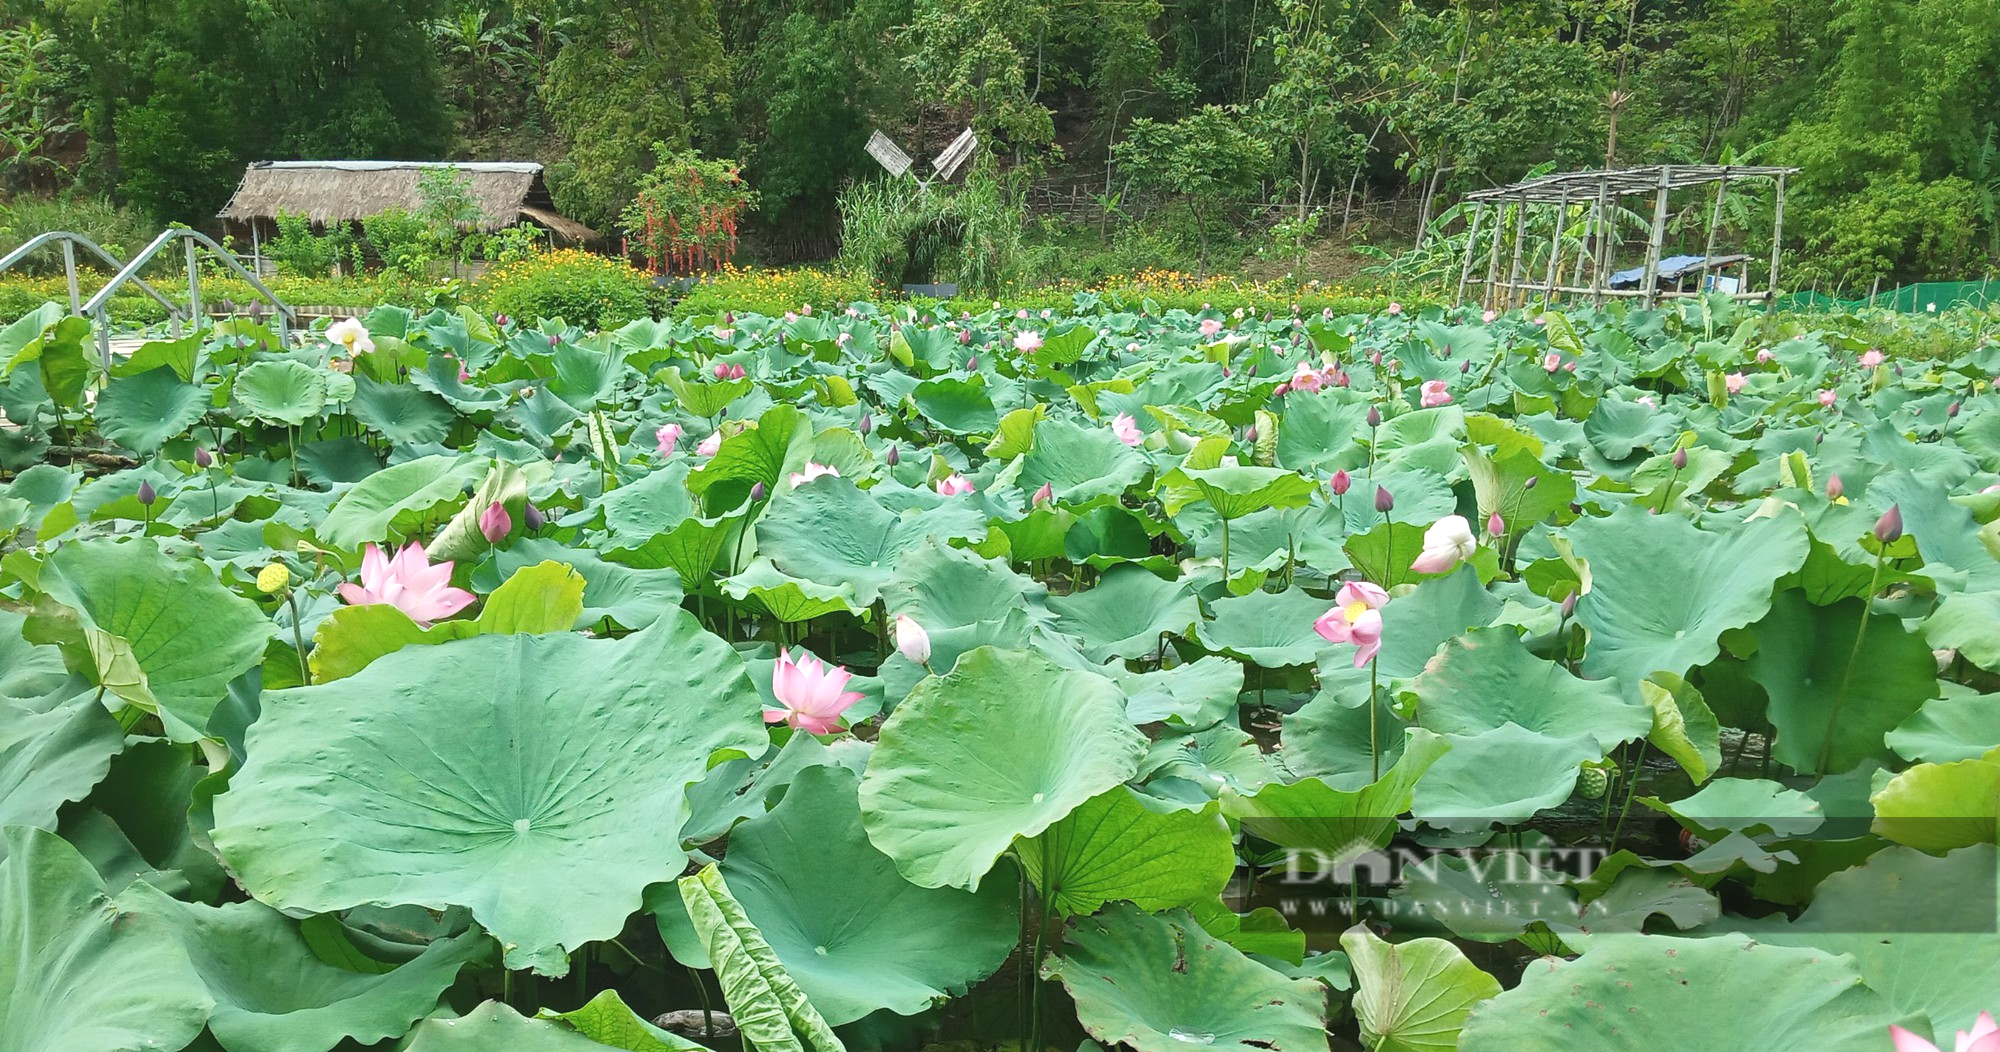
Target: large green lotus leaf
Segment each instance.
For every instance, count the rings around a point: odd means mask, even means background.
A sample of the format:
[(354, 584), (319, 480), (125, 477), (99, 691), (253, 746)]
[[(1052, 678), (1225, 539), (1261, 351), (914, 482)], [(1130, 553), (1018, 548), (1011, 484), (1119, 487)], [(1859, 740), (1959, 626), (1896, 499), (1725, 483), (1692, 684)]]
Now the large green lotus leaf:
[(1808, 549), (1807, 535), (1796, 513), (1748, 521), (1721, 534), (1703, 531), (1676, 515), (1654, 515), (1631, 506), (1610, 517), (1580, 521), (1569, 529), (1576, 555), (1589, 563), (1592, 585), (1577, 603), (1576, 617), (1592, 632), (1581, 671), (1594, 678), (1615, 678), (1636, 697), (1639, 683), (1657, 671), (1681, 675), (1716, 658), (1722, 633), (1760, 620), (1771, 606), (1773, 584), (1802, 564)]
[(1252, 791), (1280, 779), (1280, 768), (1262, 753), (1255, 740), (1232, 724), (1222, 723), (1187, 734), (1155, 740), (1141, 768), (1148, 792), (1184, 793), (1186, 799), (1213, 798), (1225, 788)]
[(1917, 635), (1904, 631), (1900, 617), (1869, 614), (1864, 654), (1855, 653), (1855, 640), (1867, 605), (1861, 600), (1844, 600), (1830, 607), (1814, 607), (1795, 589), (1778, 595), (1769, 615), (1755, 627), (1759, 649), (1748, 660), (1749, 674), (1769, 695), (1768, 718), (1778, 732), (1771, 755), (1794, 770), (1829, 774), (1849, 770), (1864, 761), (1891, 757), (1883, 738), (1938, 693), (1936, 663), (1928, 645)]
[(982, 376), (976, 374), (965, 378), (947, 376), (924, 381), (915, 387), (911, 397), (919, 412), (928, 420), (942, 430), (954, 434), (990, 434), (998, 425), (999, 417)]
[(187, 1046), (201, 1030), (214, 1004), (170, 928), (160, 918), (112, 904), (91, 865), (71, 846), (51, 832), (11, 826), (5, 831), (6, 856), (0, 867), (0, 992), (0, 1045), (21, 1052), (97, 1052), (146, 1049), (175, 1050)]
[(1013, 887), (993, 880), (977, 893), (950, 888), (920, 888), (903, 879), (893, 862), (868, 841), (857, 802), (858, 775), (842, 766), (815, 766), (800, 770), (777, 807), (734, 828), (721, 870), (728, 885), (795, 981), (831, 1025), (842, 1025), (884, 1009), (904, 1015), (918, 1014), (995, 972), (1018, 940), (1018, 900)]
[(1925, 637), (1931, 646), (1943, 649), (1956, 649), (1970, 662), (1989, 671), (2000, 670), (2000, 590), (1973, 592), (1963, 592), (1948, 596), (1921, 626)]
[(1313, 630), (1313, 621), (1328, 610), (1331, 602), (1315, 598), (1295, 587), (1276, 593), (1258, 591), (1244, 596), (1217, 600), (1213, 605), (1215, 618), (1197, 626), (1198, 638), (1211, 650), (1226, 653), (1267, 669), (1312, 664), (1322, 650), (1335, 648)]
[(862, 818), (874, 845), (895, 860), (904, 877), (919, 886), (977, 888), (982, 877), (1018, 837), (1034, 837), (1087, 800), (1135, 775), (1147, 742), (1126, 720), (1121, 692), (1111, 681), (1087, 672), (1061, 669), (1036, 654), (980, 648), (962, 656), (949, 674), (922, 681), (885, 721), (861, 784)]
[(1210, 727), (1235, 712), (1244, 683), (1244, 668), (1239, 662), (1220, 656), (1206, 656), (1189, 663), (1145, 673), (1131, 673), (1116, 663), (1103, 671), (1121, 685), (1127, 693), (1127, 717), (1135, 724), (1161, 722), (1194, 728)]
[(691, 925), (704, 947), (733, 1018), (747, 1045), (765, 1052), (837, 1052), (845, 1052), (844, 1045), (784, 967), (769, 944), (727, 886), (717, 866), (712, 864), (675, 882)]
[(203, 343), (211, 330), (197, 330), (184, 337), (170, 341), (147, 341), (121, 361), (115, 361), (110, 372), (113, 378), (135, 376), (163, 367), (170, 368), (182, 381), (192, 381)]
[(1386, 421), (1375, 437), (1378, 459), (1401, 470), (1424, 469), (1455, 479), (1465, 478), (1465, 468), (1460, 451), (1466, 432), (1464, 414), (1458, 406), (1450, 405), (1400, 414)]
[(1122, 443), (1107, 427), (1088, 428), (1062, 419), (1048, 419), (1034, 425), (1033, 445), (1021, 459), (1017, 482), (1024, 491), (1033, 492), (1046, 483), (1050, 486), (1055, 500), (1067, 505), (1077, 505), (1104, 498), (1115, 498), (1144, 479), (1152, 467), (1144, 457)]
[(132, 740), (81, 805), (65, 808), (57, 831), (92, 860), (111, 889), (121, 890), (139, 879), (181, 897), (205, 899), (216, 896), (227, 876), (205, 844), (197, 844), (189, 815), (196, 784), (210, 773), (203, 750), (157, 738)]
[(1509, 722), (1491, 730), (1445, 736), (1452, 748), (1417, 785), (1413, 813), (1432, 824), (1455, 829), (1484, 828), (1495, 822), (1519, 823), (1570, 798), (1583, 763), (1601, 759), (1605, 752), (1589, 734), (1542, 733)]
[(450, 517), (441, 508), (449, 504), (454, 512), (466, 491), (487, 476), (492, 462), (483, 456), (428, 456), (398, 464), (371, 475), (342, 495), (315, 531), (324, 546), (342, 550), (356, 549), (367, 543), (388, 541), (394, 534), (407, 538)]
[(857, 610), (851, 601), (851, 591), (843, 587), (822, 585), (785, 576), (766, 558), (753, 559), (745, 570), (722, 581), (721, 586), (724, 593), (739, 600), (754, 600), (779, 621), (792, 624), (835, 613), (853, 613)]
[(734, 401), (753, 390), (754, 382), (747, 378), (719, 381), (707, 381), (698, 377), (692, 381), (683, 378), (681, 371), (677, 366), (665, 370), (655, 376), (672, 391), (681, 406), (694, 415), (707, 418), (714, 417)]
[(1048, 608), (1056, 614), (1056, 628), (1080, 639), (1084, 653), (1097, 662), (1117, 658), (1130, 659), (1158, 651), (1161, 634), (1184, 635), (1200, 618), (1199, 606), (1186, 581), (1167, 581), (1140, 567), (1116, 567), (1107, 571), (1094, 587), (1086, 591), (1048, 599)]
[(1187, 810), (1158, 801), (1119, 785), (1083, 803), (1038, 836), (1019, 845), (1017, 853), (1030, 880), (1057, 911), (1070, 916), (1088, 915), (1110, 902), (1130, 902), (1149, 912), (1218, 900), (1236, 867), (1231, 830), (1214, 801), (1198, 810)]
[(1970, 845), (1993, 843), (2000, 823), (2000, 747), (1980, 757), (1946, 764), (1919, 764), (1891, 778), (1872, 793), (1869, 800), (1876, 814), (1871, 831), (1894, 841), (1928, 851), (1942, 851)]
[(1816, 890), (1812, 905), (1793, 923), (1758, 924), (1749, 931), (1759, 941), (1850, 955), (1870, 988), (1884, 996), (1898, 1014), (1927, 1016), (1932, 1034), (1947, 1035), (1990, 1007), (1994, 989), (2000, 989), (2000, 936), (1994, 926), (1995, 849), (1991, 843), (1960, 848), (1939, 859), (1908, 847), (1892, 847), (1877, 853), (1858, 866), (1829, 875)]
[(401, 650), (336, 683), (267, 693), (247, 743), (249, 759), (215, 803), (214, 842), (255, 897), (281, 908), (322, 912), (366, 904), (463, 905), (503, 942), (508, 966), (561, 975), (567, 968), (566, 950), (618, 932), (647, 884), (670, 878), (685, 862), (679, 844), (657, 831), (678, 829), (690, 814), (684, 789), (702, 777), (712, 758), (762, 754), (766, 742), (756, 693), (736, 652), (684, 612), (617, 641), (571, 635), (484, 635), (442, 646)]
[(95, 403), (96, 421), (104, 437), (143, 456), (156, 453), (165, 442), (180, 435), (201, 418), (209, 404), (209, 391), (182, 379), (173, 369), (163, 366), (144, 373), (112, 379)]
[[(639, 569), (606, 561), (590, 549), (568, 547), (557, 541), (538, 537), (523, 537), (493, 555), (494, 578), (510, 578), (523, 568), (550, 561), (568, 566), (583, 578), (582, 611), (576, 626), (595, 625), (607, 618), (624, 628), (637, 630), (648, 626), (678, 606), (684, 593), (678, 573), (670, 569)], [(475, 575), (476, 587), (485, 587), (484, 567)]]
[(327, 374), (296, 360), (260, 361), (243, 369), (234, 380), (233, 395), (246, 414), (268, 423), (295, 427), (320, 414), (327, 402), (328, 392)]
[(1298, 395), (1288, 399), (1281, 421), (1276, 449), (1276, 461), (1280, 466), (1325, 475), (1342, 468), (1354, 468), (1368, 463), (1366, 418), (1370, 403), (1340, 392), (1323, 392), (1314, 396)]
[(70, 677), (61, 650), (56, 647), (36, 645), (23, 636), (26, 616), (0, 608), (0, 700), (24, 701), (33, 712), (48, 708), (48, 697), (61, 690)]
[(616, 990), (606, 989), (580, 1008), (567, 1012), (557, 1012), (549, 1008), (541, 1008), (536, 1018), (566, 1023), (578, 1032), (603, 1046), (635, 1052), (702, 1052), (705, 1046), (660, 1028), (647, 1021), (626, 1005)]
[(1477, 628), (1448, 642), (1408, 688), (1416, 696), (1415, 715), (1418, 725), (1443, 734), (1478, 734), (1511, 723), (1538, 733), (1566, 738), (1587, 737), (1596, 743), (1602, 755), (1621, 743), (1645, 736), (1653, 725), (1649, 707), (1622, 699), (1613, 682), (1579, 679), (1562, 667), (1531, 654), (1513, 627)]
[(1587, 952), (1570, 962), (1550, 957), (1530, 965), (1520, 985), (1475, 1007), (1459, 1038), (1462, 1052), (1569, 1052), (1581, 1048), (1614, 1052), (1680, 1048), (1751, 1052), (1780, 1048), (1835, 1052), (1879, 1052), (1887, 1040), (1887, 1026), (1902, 1021), (1878, 993), (1865, 986), (1849, 959), (1820, 951), (1768, 945), (1740, 936), (1693, 938), (1617, 934), (1593, 940)]
[(1318, 778), (1337, 790), (1355, 791), (1370, 783), (1373, 766), (1392, 767), (1402, 755), (1407, 724), (1391, 712), (1388, 699), (1377, 700), (1375, 727), (1371, 728), (1365, 674), (1357, 694), (1328, 688), (1317, 693), (1312, 700), (1284, 718), (1282, 745), (1277, 757), (1293, 774)]
[(825, 585), (853, 585), (856, 605), (867, 606), (880, 599), (882, 587), (896, 571), (898, 560), (928, 539), (977, 538), (985, 533), (986, 515), (968, 501), (949, 502), (928, 510), (910, 510), (897, 514), (844, 479), (820, 480), (775, 503), (756, 525), (757, 549), (786, 574)]
[(157, 712), (171, 737), (188, 742), (205, 735), (209, 717), (230, 681), (259, 663), (275, 627), (256, 605), (225, 589), (201, 561), (171, 558), (150, 538), (126, 542), (95, 538), (62, 545), (43, 565), (39, 579), (41, 597), (24, 630), (31, 641), (59, 645), (70, 667), (128, 703)]
[(740, 481), (746, 489), (759, 481), (774, 491), (790, 474), (803, 471), (811, 451), (814, 434), (810, 419), (793, 406), (780, 404), (766, 410), (755, 426), (723, 439), (715, 455), (686, 477), (687, 488), (699, 497), (717, 483), (730, 480)]
[(12, 701), (0, 699), (0, 827), (20, 825), (53, 830), (58, 810), (66, 803), (83, 799), (110, 769), (112, 759), (124, 748), (124, 733), (109, 712), (87, 690), (43, 712)]
[(1225, 466), (1207, 469), (1182, 469), (1179, 473), (1191, 481), (1194, 487), (1216, 512), (1226, 520), (1233, 520), (1262, 509), (1299, 507), (1308, 503), (1316, 488), (1314, 482), (1290, 470), (1270, 467), (1240, 466)]
[(1943, 697), (1926, 701), (1916, 713), (1885, 736), (1887, 743), (1896, 753), (1909, 760), (1936, 763), (1946, 763), (1978, 757), (2000, 745), (2000, 695), (1979, 695), (1951, 685)]
[(364, 1045), (405, 1034), (415, 1021), (431, 1013), (463, 965), (490, 951), (491, 943), (477, 930), (429, 944), (415, 959), (382, 973), (360, 973), (320, 960), (296, 923), (260, 902), (244, 902), (215, 907), (178, 901), (142, 882), (121, 896), (120, 905), (146, 912), (170, 925), (216, 1003), (208, 1024), (212, 1033), (228, 1052), (323, 1052), (350, 1038)]
[[(1522, 937), (1538, 924), (1553, 926), (1575, 923), (1580, 908), (1577, 894), (1561, 875), (1540, 867), (1530, 854), (1508, 850), (1480, 852), (1477, 858), (1455, 854), (1438, 854), (1400, 870), (1390, 896), (1415, 915), (1442, 925), (1454, 936), (1476, 942), (1501, 943)], [(1538, 931), (1523, 941), (1546, 951), (1564, 952), (1549, 944), (1549, 934)]]
[(1575, 498), (1575, 478), (1568, 472), (1549, 468), (1526, 448), (1505, 449), (1490, 458), (1479, 446), (1466, 446), (1463, 454), (1474, 485), (1477, 506), (1482, 524), (1487, 516), (1497, 512), (1510, 532), (1517, 534), (1566, 508)]
[[(1870, 484), (1867, 502), (1884, 512), (1893, 503), (1902, 515), (1907, 537), (1913, 538), (1924, 560), (1923, 575), (1934, 579), (1941, 594), (2000, 590), (2000, 561), (1981, 541), (1979, 525), (1968, 510), (1952, 502), (1948, 485), (1899, 471), (1880, 476)], [(1934, 451), (1949, 448), (1933, 444), (1917, 446), (1896, 437), (1900, 448)], [(1827, 538), (1838, 547), (1844, 539), (1851, 545), (1857, 542), (1844, 538)], [(1872, 562), (1872, 557), (1854, 561)]]
[(1641, 449), (1651, 449), (1673, 438), (1677, 431), (1676, 418), (1638, 402), (1607, 398), (1598, 402), (1584, 423), (1584, 435), (1593, 447), (1607, 459), (1613, 461), (1624, 461)]
[(1647, 741), (1678, 762), (1697, 786), (1721, 767), (1720, 724), (1702, 695), (1679, 676), (1657, 673), (1641, 684), (1641, 696), (1651, 710), (1653, 722)]
[(1386, 845), (1399, 829), (1397, 818), (1409, 810), (1420, 778), (1452, 747), (1444, 738), (1419, 728), (1411, 728), (1394, 764), (1385, 766), (1382, 777), (1352, 791), (1334, 789), (1320, 778), (1304, 778), (1292, 783), (1271, 783), (1253, 794), (1227, 793), (1222, 797), (1225, 814), (1240, 820), (1245, 831), (1282, 847), (1312, 850), (1327, 865), (1351, 859), (1359, 851)]
[(353, 416), (395, 445), (409, 445), (440, 442), (445, 438), (456, 416), (451, 406), (438, 396), (407, 383), (379, 383), (365, 375), (354, 376), (356, 391), (349, 410)]
[(730, 534), (730, 519), (703, 517), (686, 485), (691, 468), (683, 458), (613, 491), (601, 499), (611, 540), (596, 543), (614, 562), (642, 569), (674, 568), (684, 581), (703, 579), (713, 566)]
[(561, 1023), (549, 1020), (525, 1018), (501, 1002), (487, 1001), (465, 1016), (455, 1019), (429, 1018), (417, 1024), (403, 1044), (398, 1046), (399, 1052), (564, 1052), (604, 1052), (606, 1046)]
[(1376, 1052), (1448, 1052), (1457, 1048), (1461, 1029), (1474, 1006), (1502, 992), (1500, 982), (1473, 965), (1455, 945), (1442, 939), (1424, 938), (1393, 945), (1378, 938), (1364, 926), (1357, 926), (1341, 936), (1357, 986), (1353, 1004), (1364, 1038)]
[[(1040, 608), (1046, 589), (1035, 579), (1013, 572), (1006, 561), (984, 559), (975, 553), (928, 538), (898, 559), (893, 576), (882, 586), (881, 597), (892, 617), (900, 613), (912, 617), (932, 635), (935, 647), (943, 649), (938, 638), (942, 631), (1003, 619), (1038, 620), (1047, 618)], [(948, 658), (933, 664), (949, 664)]]
[[(1487, 626), (1502, 609), (1501, 600), (1487, 591), (1474, 573), (1461, 572), (1421, 581), (1412, 592), (1394, 599), (1381, 610), (1384, 628), (1381, 649), (1376, 660), (1381, 676), (1395, 678), (1418, 676), (1446, 642), (1471, 628)], [(1334, 651), (1342, 656), (1340, 664), (1351, 664), (1350, 649), (1338, 646)]]
[(1139, 1052), (1183, 1052), (1192, 1045), (1227, 1052), (1320, 1052), (1325, 1046), (1325, 988), (1315, 980), (1292, 979), (1245, 956), (1232, 946), (1202, 929), (1184, 910), (1153, 916), (1122, 904), (1077, 922), (1067, 935), (1063, 952), (1042, 964), (1043, 977), (1059, 979), (1076, 1002), (1078, 1019), (1086, 1030), (1109, 1048), (1124, 1046)]
[(1822, 803), (1812, 797), (1774, 781), (1731, 777), (1717, 779), (1695, 793), (1669, 803), (1652, 797), (1638, 797), (1640, 802), (1674, 817), (1681, 824), (1711, 841), (1719, 839), (1726, 831), (1803, 837), (1821, 826), (1826, 817)]

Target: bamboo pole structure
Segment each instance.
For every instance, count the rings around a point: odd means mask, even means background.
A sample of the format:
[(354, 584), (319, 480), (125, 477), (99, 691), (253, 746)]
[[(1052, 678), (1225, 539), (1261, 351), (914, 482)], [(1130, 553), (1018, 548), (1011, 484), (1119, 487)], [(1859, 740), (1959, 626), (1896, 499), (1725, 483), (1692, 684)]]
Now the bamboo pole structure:
[(1465, 291), (1470, 281), (1473, 262), (1477, 249), (1477, 239), (1486, 207), (1483, 203), (1475, 203), (1473, 213), (1468, 230), (1468, 240), (1463, 258), (1457, 293), (1457, 301), (1462, 305), (1465, 300)]
[(1523, 262), (1522, 255), (1528, 205), (1528, 197), (1524, 192), (1518, 201), (1514, 236), (1507, 288), (1506, 306), (1510, 309), (1518, 305), (1516, 299), (1523, 275)]
[(1776, 176), (1776, 184), (1771, 262), (1767, 285), (1767, 290), (1772, 299), (1779, 293), (1779, 268), (1783, 223), (1785, 196), (1785, 173), (1781, 172)]
[(1553, 300), (1559, 269), (1562, 239), (1567, 213), (1569, 191), (1565, 189), (1560, 200), (1555, 209), (1549, 261), (1547, 267), (1543, 301), (1545, 309)]
[(1671, 166), (1661, 166), (1655, 199), (1653, 221), (1648, 240), (1646, 261), (1641, 281), (1642, 296), (1641, 301), (1642, 306), (1649, 309), (1657, 305), (1658, 297), (1659, 266), (1663, 251), (1668, 209), (1668, 200), (1672, 170)]

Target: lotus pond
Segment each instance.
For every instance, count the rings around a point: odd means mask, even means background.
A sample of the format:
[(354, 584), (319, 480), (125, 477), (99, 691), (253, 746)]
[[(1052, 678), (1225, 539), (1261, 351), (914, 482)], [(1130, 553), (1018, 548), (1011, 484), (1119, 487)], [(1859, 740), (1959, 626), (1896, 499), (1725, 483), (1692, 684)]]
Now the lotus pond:
[(632, 324), (610, 332), (387, 307), (289, 346), (242, 320), (97, 365), (89, 324), (48, 307), (0, 331), (0, 1050), (330, 1051), (1043, 1048), (1153, 1051), (1888, 1049), (1891, 1025), (1943, 1041), (2000, 1002), (1994, 834), (2000, 775), (2000, 349), (1968, 314), (1928, 358), (1890, 356), (1821, 319), (1689, 302), (1664, 312), (1275, 317), (1117, 309), (1083, 296), (1069, 314), (941, 315), (902, 305)]

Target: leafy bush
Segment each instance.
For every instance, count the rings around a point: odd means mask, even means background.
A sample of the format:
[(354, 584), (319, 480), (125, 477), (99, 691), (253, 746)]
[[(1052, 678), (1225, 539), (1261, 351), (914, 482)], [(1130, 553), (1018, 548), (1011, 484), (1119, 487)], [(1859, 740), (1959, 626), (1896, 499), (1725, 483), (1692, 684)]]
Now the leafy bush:
[(911, 283), (956, 282), (969, 291), (997, 290), (1013, 277), (1021, 249), (1023, 219), (1020, 207), (995, 179), (976, 173), (962, 187), (934, 186), (927, 192), (911, 179), (883, 179), (856, 183), (841, 195), (842, 235), (841, 264), (853, 274), (890, 287)]
[(728, 311), (778, 316), (807, 304), (818, 310), (855, 300), (876, 300), (883, 290), (865, 280), (832, 271), (810, 268), (775, 270), (746, 270), (727, 266), (692, 289), (674, 306), (672, 314), (683, 317), (712, 316)]
[(426, 273), (434, 254), (429, 226), (422, 218), (404, 209), (395, 208), (362, 220), (366, 242), (383, 266), (399, 269), (408, 274), (418, 275)]
[(546, 318), (561, 318), (571, 324), (592, 327), (608, 327), (653, 315), (657, 294), (647, 276), (618, 261), (576, 250), (561, 250), (537, 255), (489, 270), (474, 286), (472, 296), (488, 313), (507, 314), (526, 323)]
[[(158, 231), (139, 214), (103, 198), (40, 198), (23, 195), (0, 207), (0, 254), (10, 252), (38, 234), (54, 231), (70, 231), (90, 239), (121, 259), (143, 248)], [(16, 266), (13, 272), (35, 274), (62, 274), (60, 250), (47, 249)], [(88, 254), (79, 254), (79, 262), (84, 262)]]
[(280, 272), (313, 277), (325, 277), (336, 264), (350, 261), (354, 250), (352, 237), (344, 225), (336, 226), (324, 234), (315, 234), (312, 222), (306, 215), (280, 215), (276, 219), (279, 234), (265, 245), (265, 251), (275, 262)]

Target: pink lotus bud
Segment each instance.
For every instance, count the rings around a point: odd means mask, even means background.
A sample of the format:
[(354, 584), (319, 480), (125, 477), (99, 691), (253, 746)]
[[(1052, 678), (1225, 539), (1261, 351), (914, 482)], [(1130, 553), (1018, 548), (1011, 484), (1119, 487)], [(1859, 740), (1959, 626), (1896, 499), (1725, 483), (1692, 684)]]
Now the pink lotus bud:
[(196, 447), (194, 455), (194, 461), (199, 468), (205, 469), (209, 467), (213, 464), (213, 457), (206, 448)]
[(551, 348), (560, 347), (562, 340), (560, 335), (553, 334), (548, 337), (548, 343)]
[(530, 534), (539, 532), (546, 523), (546, 518), (543, 512), (531, 503), (527, 503), (524, 508), (524, 527)]
[(143, 505), (149, 507), (157, 501), (157, 494), (150, 482), (142, 481), (137, 489), (137, 499)]
[(1563, 619), (1574, 615), (1578, 599), (1578, 593), (1572, 589), (1565, 597), (1560, 606), (1560, 612)]
[(1497, 511), (1491, 514), (1487, 522), (1487, 531), (1490, 536), (1497, 538), (1503, 536), (1505, 532), (1504, 521)]
[(753, 485), (750, 495), (752, 501), (756, 502), (760, 502), (764, 500), (768, 493), (768, 487), (764, 482), (760, 481)]
[(1672, 456), (1672, 464), (1676, 470), (1685, 469), (1688, 463), (1688, 457), (1687, 452), (1683, 449), (1677, 449)]
[(1394, 508), (1394, 498), (1385, 487), (1378, 486), (1374, 502), (1375, 510), (1385, 515)]
[(1877, 540), (1886, 545), (1894, 542), (1903, 536), (1904, 527), (1899, 505), (1892, 505), (1890, 509), (1881, 516), (1873, 527), (1873, 533)]
[(1051, 483), (1045, 482), (1035, 491), (1031, 499), (1032, 505), (1037, 506), (1050, 502), (1053, 498), (1053, 492)]
[(897, 614), (893, 622), (893, 635), (896, 647), (903, 657), (915, 664), (928, 666), (932, 651), (929, 635), (915, 620), (904, 614)]
[(502, 313), (495, 316), (494, 321), (496, 325), (501, 328), (505, 328), (509, 326), (511, 320), (508, 315)]
[(730, 369), (728, 363), (719, 361), (713, 365), (712, 373), (717, 380), (725, 380), (729, 378)]
[(1382, 416), (1378, 407), (1371, 405), (1365, 417), (1365, 421), (1368, 427), (1372, 429), (1379, 427), (1382, 421)]
[(892, 444), (887, 450), (885, 455), (886, 463), (892, 467), (898, 465), (900, 460), (899, 447)]
[(978, 367), (978, 360), (976, 356), (969, 357), (965, 369), (969, 372), (977, 371)]
[(1844, 494), (1844, 485), (1839, 475), (1835, 473), (1829, 475), (1825, 488), (1825, 494), (1829, 501), (1838, 501)]
[(864, 436), (868, 435), (872, 430), (872, 414), (864, 413), (857, 426), (858, 433)]
[(512, 522), (511, 517), (503, 505), (497, 501), (491, 503), (479, 518), (478, 523), (482, 535), (493, 545), (499, 545), (512, 532)]
[(1351, 477), (1344, 469), (1340, 469), (1335, 472), (1330, 481), (1330, 488), (1335, 496), (1342, 496), (1351, 488)]
[(1960, 401), (1953, 401), (1947, 408), (1946, 414), (1948, 419), (1956, 417), (1960, 413), (1961, 405)]
[(1532, 475), (1523, 484), (1523, 490), (1532, 490), (1539, 484), (1539, 475)]

